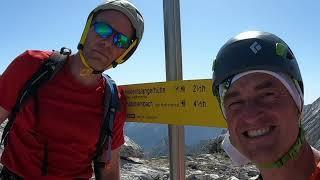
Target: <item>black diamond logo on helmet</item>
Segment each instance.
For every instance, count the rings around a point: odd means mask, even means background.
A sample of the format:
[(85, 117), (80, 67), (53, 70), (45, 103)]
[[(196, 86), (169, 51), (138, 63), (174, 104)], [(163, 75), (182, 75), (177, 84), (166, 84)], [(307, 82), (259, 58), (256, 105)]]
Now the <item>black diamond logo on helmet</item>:
[(259, 44), (255, 41), (250, 47), (250, 48), (254, 54), (257, 54), (259, 50), (260, 51), (262, 48), (260, 44)]

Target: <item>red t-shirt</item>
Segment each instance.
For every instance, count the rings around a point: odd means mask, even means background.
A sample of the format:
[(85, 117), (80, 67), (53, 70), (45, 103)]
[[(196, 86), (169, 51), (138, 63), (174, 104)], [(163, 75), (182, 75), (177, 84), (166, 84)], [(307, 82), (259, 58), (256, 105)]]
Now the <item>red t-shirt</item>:
[[(102, 77), (98, 85), (93, 87), (87, 87), (76, 80), (69, 71), (68, 65), (65, 65), (61, 71), (51, 80), (41, 87), (38, 93), (39, 105), (39, 109), (38, 118), (35, 118), (35, 103), (33, 97), (26, 103), (20, 113), (17, 114), (15, 121), (9, 135), (8, 143), (1, 157), (1, 161), (9, 170), (26, 179), (33, 179), (38, 176), (40, 177), (44, 156), (44, 145), (46, 141), (48, 145), (48, 179), (55, 179), (90, 178), (92, 175), (92, 170), (91, 163), (96, 150), (103, 113), (103, 105), (105, 82)], [(12, 62), (0, 78), (0, 106), (10, 112), (15, 104), (19, 91), (21, 90), (26, 81), (30, 79), (32, 75), (51, 54), (53, 52), (37, 51), (26, 51)], [(113, 131), (112, 145), (112, 149), (119, 148), (124, 142), (123, 128), (126, 117), (125, 108), (125, 104), (121, 103), (121, 112), (117, 113)], [(123, 97), (119, 100), (123, 102)]]
[(315, 170), (311, 176), (310, 176), (309, 180), (320, 180), (320, 162), (319, 162), (316, 167)]

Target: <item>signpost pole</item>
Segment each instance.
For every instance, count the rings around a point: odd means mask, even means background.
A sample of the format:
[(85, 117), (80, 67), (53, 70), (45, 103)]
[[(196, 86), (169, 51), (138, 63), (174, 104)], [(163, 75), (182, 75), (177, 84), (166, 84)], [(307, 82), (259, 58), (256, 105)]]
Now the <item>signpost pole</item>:
[[(177, 80), (182, 80), (182, 68), (181, 45), (181, 40), (180, 17), (180, 7), (179, 0), (163, 0), (164, 27), (165, 47), (166, 69), (166, 81)], [(185, 172), (184, 149), (185, 144), (184, 139), (184, 126), (168, 125), (169, 131), (168, 130), (169, 140), (169, 145), (170, 167), (170, 179), (175, 180), (185, 180)]]

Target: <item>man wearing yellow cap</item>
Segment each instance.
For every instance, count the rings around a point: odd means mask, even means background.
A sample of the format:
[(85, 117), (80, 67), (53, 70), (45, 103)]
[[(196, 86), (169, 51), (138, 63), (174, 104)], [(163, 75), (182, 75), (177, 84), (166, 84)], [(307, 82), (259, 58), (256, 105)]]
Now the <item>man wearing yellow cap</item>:
[[(0, 161), (4, 166), (0, 174), (1, 179), (89, 179), (93, 175), (92, 162), (95, 158), (100, 140), (106, 138), (100, 136), (100, 130), (104, 122), (102, 118), (114, 112), (105, 113), (106, 104), (104, 100), (105, 96), (109, 92), (106, 88), (107, 80), (101, 75), (104, 71), (124, 62), (133, 54), (141, 40), (144, 28), (143, 18), (135, 6), (125, 0), (111, 0), (100, 5), (89, 14), (85, 28), (78, 46), (79, 51), (75, 54), (67, 54), (66, 61), (53, 78), (37, 89), (35, 94), (17, 110), (15, 105), (20, 102), (16, 98), (27, 96), (29, 93), (20, 94), (25, 86), (37, 71), (52, 56), (53, 52), (29, 50), (17, 57), (8, 67), (2, 75), (0, 81), (0, 122), (8, 118), (9, 122), (14, 119), (10, 130), (5, 139), (5, 148)], [(111, 134), (111, 140), (106, 143), (105, 149), (110, 149), (111, 158), (94, 165), (97, 179), (120, 179), (119, 165), (119, 150), (124, 141), (123, 129), (126, 118), (126, 104), (124, 96), (120, 96), (121, 111), (115, 112), (115, 118)], [(46, 74), (40, 74), (36, 76), (40, 78)]]

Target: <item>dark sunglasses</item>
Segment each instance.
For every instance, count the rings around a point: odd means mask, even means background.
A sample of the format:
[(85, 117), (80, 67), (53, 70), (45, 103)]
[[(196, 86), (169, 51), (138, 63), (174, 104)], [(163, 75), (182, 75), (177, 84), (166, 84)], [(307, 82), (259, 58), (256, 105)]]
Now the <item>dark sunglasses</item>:
[(111, 26), (105, 23), (101, 22), (96, 22), (93, 24), (95, 32), (102, 38), (108, 38), (111, 36), (113, 36), (113, 44), (116, 46), (120, 48), (127, 49), (131, 44), (132, 40), (130, 40), (127, 36), (123, 34), (118, 32), (111, 27)]

